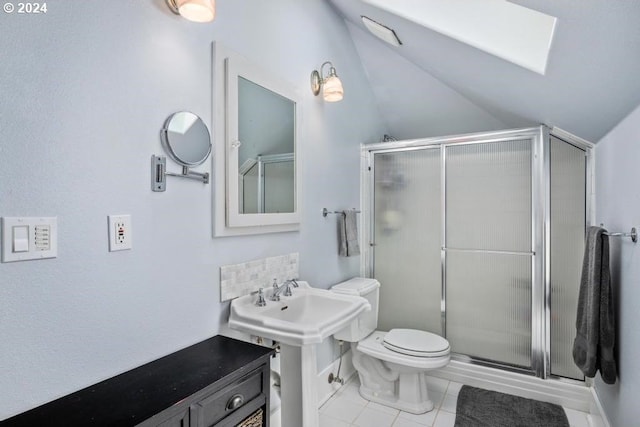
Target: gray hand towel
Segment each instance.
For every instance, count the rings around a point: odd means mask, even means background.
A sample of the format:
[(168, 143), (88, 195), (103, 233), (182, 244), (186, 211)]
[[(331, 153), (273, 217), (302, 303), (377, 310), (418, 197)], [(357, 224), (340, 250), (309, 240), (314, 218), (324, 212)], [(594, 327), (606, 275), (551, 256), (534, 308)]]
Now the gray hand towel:
[(573, 354), (574, 362), (587, 377), (594, 377), (599, 368), (603, 382), (610, 384), (616, 383), (616, 366), (614, 356), (615, 326), (609, 266), (609, 242), (604, 229), (599, 227), (590, 227), (587, 232), (578, 303), (576, 326), (577, 332), (573, 347)]
[(357, 213), (353, 210), (345, 210), (339, 217), (339, 255), (346, 257), (358, 255), (360, 254), (358, 239), (357, 220)]

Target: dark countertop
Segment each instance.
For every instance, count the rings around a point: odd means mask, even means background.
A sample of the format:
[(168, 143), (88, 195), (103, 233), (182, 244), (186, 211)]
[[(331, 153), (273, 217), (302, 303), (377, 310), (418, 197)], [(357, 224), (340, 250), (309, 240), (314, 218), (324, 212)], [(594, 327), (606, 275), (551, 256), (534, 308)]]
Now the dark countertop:
[(271, 354), (273, 350), (222, 336), (216, 336), (81, 390), (0, 422), (1, 427), (28, 426), (133, 426), (168, 408), (204, 388), (239, 370), (255, 368), (255, 361)]

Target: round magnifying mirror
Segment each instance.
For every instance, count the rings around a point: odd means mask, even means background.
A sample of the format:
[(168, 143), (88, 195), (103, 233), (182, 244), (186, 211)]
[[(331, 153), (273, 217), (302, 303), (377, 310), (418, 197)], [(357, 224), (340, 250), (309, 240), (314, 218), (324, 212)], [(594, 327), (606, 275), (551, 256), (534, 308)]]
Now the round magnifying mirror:
[(169, 157), (182, 166), (189, 167), (200, 165), (206, 160), (211, 152), (211, 148), (210, 135), (207, 127), (204, 123), (198, 116), (191, 112), (181, 111), (173, 114), (166, 120), (161, 133), (163, 146)]

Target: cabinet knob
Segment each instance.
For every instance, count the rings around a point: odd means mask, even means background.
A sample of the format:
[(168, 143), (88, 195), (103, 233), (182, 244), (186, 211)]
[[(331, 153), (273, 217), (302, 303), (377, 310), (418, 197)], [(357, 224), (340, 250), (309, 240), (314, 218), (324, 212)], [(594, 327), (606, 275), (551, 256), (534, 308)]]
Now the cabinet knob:
[(226, 409), (229, 410), (234, 410), (241, 406), (244, 402), (244, 398), (241, 394), (236, 394), (230, 398), (226, 405)]

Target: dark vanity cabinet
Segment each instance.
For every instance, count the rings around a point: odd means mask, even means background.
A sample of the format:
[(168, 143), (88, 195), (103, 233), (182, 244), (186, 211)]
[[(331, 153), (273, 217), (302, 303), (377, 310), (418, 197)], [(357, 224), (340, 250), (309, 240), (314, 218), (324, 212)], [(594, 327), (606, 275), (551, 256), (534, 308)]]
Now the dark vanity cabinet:
[(198, 392), (171, 408), (158, 414), (138, 425), (138, 427), (209, 427), (213, 426), (218, 427), (236, 426), (249, 427), (268, 426), (268, 405), (269, 367), (266, 363), (254, 370), (239, 377), (235, 376), (222, 384), (214, 384)]
[(269, 427), (270, 357), (274, 350), (220, 336), (216, 336), (92, 386), (0, 422), (1, 427), (48, 425), (46, 426), (106, 426), (179, 427)]

